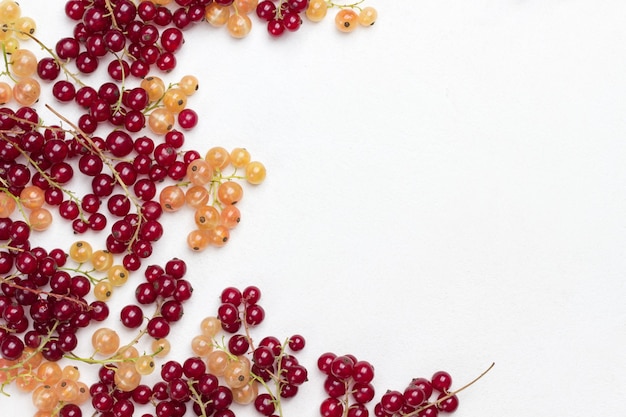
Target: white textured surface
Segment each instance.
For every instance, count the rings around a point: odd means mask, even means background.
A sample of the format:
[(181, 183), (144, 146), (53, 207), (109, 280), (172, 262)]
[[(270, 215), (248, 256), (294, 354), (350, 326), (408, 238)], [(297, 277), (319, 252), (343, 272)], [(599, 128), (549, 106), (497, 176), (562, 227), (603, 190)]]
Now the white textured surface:
[[(219, 292), (224, 286), (256, 284), (262, 289), (267, 318), (257, 335), (273, 334), (281, 338), (300, 332), (308, 339), (307, 349), (300, 356), (312, 375), (296, 399), (285, 404), (285, 416), (315, 417), (323, 395), (315, 360), (321, 352), (352, 353), (375, 364), (378, 393), (403, 388), (411, 378), (443, 369), (452, 372), (457, 388), (495, 361), (497, 366), (480, 382), (462, 394), (458, 417), (621, 415), (626, 411), (622, 398), (626, 387), (624, 279), (626, 238), (626, 76), (624, 5), (623, 1), (494, 0), (367, 0), (380, 11), (377, 25), (346, 36), (335, 32), (331, 18), (316, 25), (306, 22), (300, 32), (272, 41), (258, 23), (247, 40), (232, 40), (224, 31), (204, 26), (188, 30), (177, 70), (167, 78), (171, 81), (188, 72), (200, 77), (201, 89), (188, 103), (203, 116), (198, 130), (188, 136), (188, 147), (204, 150), (214, 145), (246, 147), (269, 168), (267, 182), (247, 192), (241, 207), (243, 220), (227, 247), (193, 256), (186, 251), (181, 222), (173, 220), (151, 263), (179, 256), (187, 260), (196, 291), (186, 310), (185, 322), (174, 327), (177, 358), (190, 354), (187, 343), (203, 316), (214, 313)], [(59, 2), (22, 1), (25, 13), (37, 18), (41, 36), (51, 40), (71, 32)], [(0, 401), (3, 406), (15, 405), (27, 415), (31, 397), (15, 393)], [(114, 297), (119, 305), (132, 300), (132, 287)], [(239, 416), (254, 416), (254, 410), (245, 410)]]

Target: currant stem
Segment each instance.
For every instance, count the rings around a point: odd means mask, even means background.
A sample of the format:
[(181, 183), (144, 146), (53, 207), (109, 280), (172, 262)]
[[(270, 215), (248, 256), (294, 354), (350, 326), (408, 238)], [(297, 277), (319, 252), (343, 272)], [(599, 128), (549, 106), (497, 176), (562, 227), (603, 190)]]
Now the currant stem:
[(83, 264), (80, 264), (78, 268), (74, 268), (63, 266), (65, 267), (60, 267), (57, 269), (62, 270), (69, 271), (81, 274), (88, 278), (92, 284), (95, 284), (102, 281), (106, 280), (106, 278), (102, 278), (98, 279), (90, 274), (96, 270), (84, 271), (79, 268)]
[(52, 339), (54, 333), (59, 324), (58, 320), (53, 325), (46, 336), (42, 339), (37, 349), (33, 350), (30, 355), (21, 361), (11, 366), (4, 368), (0, 368), (0, 372), (7, 372), (14, 369), (19, 369), (33, 357), (38, 353), (40, 353), (48, 342)]
[(86, 86), (75, 74), (71, 72), (66, 68), (65, 63), (61, 61), (59, 57), (54, 53), (54, 51), (29, 32), (17, 31), (17, 33), (27, 36), (34, 41), (53, 58), (66, 75), (73, 79), (75, 82), (81, 86)]
[(12, 246), (6, 244), (2, 244), (1, 246), (0, 244), (0, 248), (6, 249), (19, 252), (23, 252), (24, 250), (24, 249)]
[(244, 328), (248, 342), (250, 347), (249, 348), (252, 353), (255, 349), (253, 342), (253, 340), (251, 336), (249, 326), (245, 318), (245, 308), (244, 310), (244, 321), (243, 319)]
[(26, 222), (30, 225), (29, 221), (28, 216), (24, 210), (24, 209), (18, 196), (16, 196), (7, 189), (9, 188), (1, 187), (0, 186), (0, 191), (3, 192), (15, 201), (17, 207), (20, 213)]
[[(273, 402), (280, 417), (283, 417), (281, 404), (280, 399), (280, 395), (278, 383), (276, 383), (277, 387), (276, 388), (276, 392), (275, 394), (264, 379), (251, 372), (252, 378), (256, 380), (264, 387), (267, 392), (272, 398), (272, 402)], [(277, 379), (275, 375), (272, 375), (272, 378), (276, 381)]]
[(75, 202), (79, 209), (79, 216), (81, 220), (86, 221), (86, 218), (83, 211), (81, 207), (81, 200), (70, 190), (63, 187), (52, 179), (45, 171), (40, 168), (38, 164), (34, 162), (27, 153), (20, 148), (16, 147), (19, 151), (27, 160), (37, 171), (51, 186), (56, 188), (60, 190), (68, 196), (71, 201)]
[[(125, 73), (123, 69), (123, 62), (121, 58), (116, 54), (114, 54), (122, 69), (121, 73), (122, 77), (120, 88), (120, 95), (117, 101), (113, 110), (116, 112), (120, 110), (122, 106), (122, 102), (123, 92), (125, 88)], [(108, 4), (110, 0), (107, 0)]]
[(339, 4), (334, 2), (330, 0), (327, 0), (327, 4), (329, 8), (336, 7), (341, 8), (339, 9), (349, 8), (361, 10), (360, 6), (358, 5), (362, 3), (366, 0), (360, 0), (354, 3), (350, 4)]
[(201, 412), (200, 416), (198, 417), (208, 417), (206, 413), (206, 408), (203, 402), (202, 401), (201, 396), (198, 392), (194, 387), (192, 382), (189, 379), (187, 384), (193, 396), (192, 400), (199, 405)]
[(349, 398), (350, 392), (348, 389), (349, 384), (348, 381), (344, 381), (344, 384), (346, 388), (346, 390), (343, 401), (344, 405), (344, 410), (343, 417), (347, 417), (348, 416), (349, 408)]
[(116, 28), (116, 29), (120, 29), (118, 25), (114, 14), (113, 7), (110, 0), (105, 0), (105, 6), (108, 11), (112, 21), (112, 26)]
[(138, 216), (138, 223), (133, 236), (129, 242), (128, 247), (130, 248), (134, 242), (138, 240), (141, 227), (144, 217), (141, 211), (141, 206), (137, 199), (130, 191), (115, 169), (109, 158), (105, 155), (102, 150), (98, 148), (88, 135), (84, 133), (81, 129), (49, 105), (47, 103), (45, 107), (74, 129), (74, 134), (76, 139), (82, 142), (85, 141), (95, 153), (96, 152), (103, 162), (110, 170), (117, 183), (121, 186), (125, 194), (134, 205)]
[[(287, 346), (289, 338), (281, 347), (281, 351), (279, 355), (277, 360), (278, 366), (276, 373), (270, 373), (272, 379), (275, 385), (276, 391), (274, 392), (267, 383), (264, 379), (257, 375), (252, 372), (250, 372), (251, 377), (256, 380), (264, 387), (267, 392), (271, 397), (279, 416), (283, 417), (282, 406), (280, 399), (280, 376), (282, 372), (281, 364), (281, 360), (284, 354), (285, 346)], [(249, 336), (249, 331), (247, 323), (244, 319), (244, 326), (248, 339), (251, 340)], [(250, 344), (252, 351), (254, 349), (250, 340)]]
[(25, 287), (21, 285), (15, 283), (12, 278), (15, 278), (15, 276), (11, 276), (9, 277), (0, 277), (0, 283), (5, 284), (13, 288), (39, 295), (46, 295), (47, 297), (51, 297), (63, 300), (67, 300), (71, 302), (75, 303), (89, 309), (89, 305), (85, 302), (74, 298), (63, 295), (31, 288)]
[(278, 6), (276, 7), (275, 18), (278, 19), (283, 19), (282, 8), (283, 2), (284, 4), (286, 0), (280, 0)]
[(8, 55), (5, 48), (4, 43), (2, 43), (2, 52), (5, 65), (5, 70), (6, 71), (1, 74), (6, 75), (15, 83), (18, 81), (12, 76), (9, 68)]
[(143, 114), (147, 116), (149, 115), (151, 111), (161, 107), (161, 103), (164, 97), (165, 97), (165, 93), (171, 89), (172, 88), (178, 85), (178, 83), (170, 83), (161, 97), (153, 102), (152, 104), (148, 106), (143, 110)]

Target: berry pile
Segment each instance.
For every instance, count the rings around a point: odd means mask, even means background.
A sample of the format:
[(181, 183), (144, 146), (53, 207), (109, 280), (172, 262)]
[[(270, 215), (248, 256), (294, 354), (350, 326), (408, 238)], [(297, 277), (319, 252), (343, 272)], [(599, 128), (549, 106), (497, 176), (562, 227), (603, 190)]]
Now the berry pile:
[[(241, 290), (230, 286), (221, 291), (215, 315), (202, 319), (199, 333), (191, 339), (191, 355), (180, 362), (169, 358), (171, 329), (183, 316), (186, 304), (193, 294), (192, 276), (185, 261), (176, 257), (163, 263), (151, 261), (154, 247), (165, 234), (163, 216), (182, 216), (185, 211), (194, 222), (185, 239), (190, 253), (225, 246), (241, 218), (240, 204), (246, 188), (264, 183), (266, 167), (241, 146), (230, 150), (216, 144), (204, 150), (186, 149), (186, 135), (197, 127), (200, 115), (188, 106), (200, 83), (192, 74), (168, 82), (168, 73), (177, 66), (176, 53), (184, 46), (184, 31), (205, 21), (214, 26), (226, 26), (231, 36), (244, 37), (251, 31), (251, 14), (266, 22), (271, 36), (299, 29), (302, 15), (319, 22), (333, 6), (337, 8), (336, 27), (344, 33), (376, 22), (376, 10), (370, 7), (316, 0), (67, 0), (64, 11), (72, 32), (50, 46), (37, 37), (35, 23), (14, 0), (0, 0), (0, 43), (4, 65), (0, 83), (0, 394), (12, 387), (31, 396), (35, 417), (81, 417), (83, 412), (104, 417), (127, 417), (146, 409), (143, 417), (234, 416), (233, 406), (249, 405), (258, 414), (271, 417), (283, 416), (282, 400), (294, 397), (310, 375), (296, 355), (305, 347), (305, 337), (295, 334), (282, 341), (272, 334), (252, 338), (266, 318), (259, 287), (251, 285)], [(367, 404), (374, 400), (373, 366), (352, 356), (326, 353), (317, 364), (327, 376), (324, 385), (328, 397), (320, 407), (322, 416), (368, 417)], [(376, 416), (432, 416), (438, 411), (455, 411), (458, 391), (450, 392), (450, 375), (438, 372), (430, 381), (414, 380), (404, 392), (387, 391), (374, 406)], [(40, 243), (56, 221), (75, 239), (66, 247)], [(112, 312), (110, 299), (130, 286), (134, 293), (133, 301)], [(80, 369), (89, 366), (97, 367), (95, 382)], [(55, 103), (39, 103), (43, 91), (49, 91)], [(41, 117), (43, 107), (56, 118), (51, 124)], [(119, 328), (109, 325), (111, 317), (119, 317)], [(36, 45), (37, 54), (19, 44)]]

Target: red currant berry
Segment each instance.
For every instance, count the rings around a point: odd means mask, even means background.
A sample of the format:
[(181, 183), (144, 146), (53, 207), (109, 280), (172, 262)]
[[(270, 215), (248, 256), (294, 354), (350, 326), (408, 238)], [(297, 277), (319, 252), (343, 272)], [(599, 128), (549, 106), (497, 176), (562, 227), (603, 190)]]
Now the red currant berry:
[(441, 392), (437, 399), (437, 408), (441, 411), (447, 412), (451, 412), (455, 411), (458, 407), (459, 403), (458, 397), (455, 395), (446, 398), (448, 394)]
[(242, 300), (242, 294), (237, 288), (233, 287), (226, 287), (222, 292), (220, 297), (221, 303), (230, 303), (236, 306), (240, 305)]
[(278, 37), (282, 35), (283, 34), (285, 30), (285, 26), (282, 20), (276, 19), (272, 19), (268, 22), (267, 29), (269, 34), (274, 37)]
[(126, 305), (120, 312), (120, 318), (123, 325), (128, 328), (136, 328), (142, 325), (144, 316), (143, 311), (139, 306), (133, 305)]
[(176, 52), (181, 47), (184, 42), (183, 34), (181, 30), (177, 28), (170, 27), (170, 28), (165, 29), (161, 35), (161, 39), (160, 40), (162, 48), (166, 51), (172, 53)]
[(364, 383), (368, 383), (372, 381), (374, 377), (374, 368), (372, 364), (366, 361), (357, 361), (354, 365), (352, 373), (352, 376), (356, 383), (357, 382)]
[(304, 337), (298, 334), (297, 334), (290, 337), (288, 343), (289, 348), (293, 351), (298, 351), (302, 350), (305, 346), (305, 341)]
[(150, 319), (146, 327), (147, 333), (152, 337), (156, 339), (164, 338), (168, 336), (170, 331), (170, 326), (168, 322), (165, 318), (157, 316)]
[(276, 5), (272, 1), (268, 0), (264, 0), (259, 2), (256, 9), (256, 13), (259, 18), (269, 21), (275, 17), (276, 13)]
[(403, 407), (404, 403), (404, 399), (403, 395), (399, 391), (393, 390), (389, 390), (380, 398), (380, 403), (383, 409), (388, 413), (393, 414), (399, 411)]
[(266, 393), (263, 393), (258, 395), (254, 402), (255, 409), (261, 414), (265, 416), (269, 416), (275, 412), (275, 406), (274, 401), (270, 394)]
[(452, 378), (450, 374), (444, 371), (437, 371), (432, 375), (431, 382), (432, 388), (440, 392), (447, 392), (452, 384)]
[(345, 380), (351, 377), (354, 365), (354, 363), (351, 359), (344, 355), (335, 357), (330, 364), (330, 373), (334, 376), (340, 379)]
[(179, 113), (177, 117), (179, 126), (184, 129), (188, 130), (194, 128), (197, 124), (199, 119), (197, 114), (193, 109), (185, 108)]
[(342, 403), (339, 399), (330, 397), (326, 399), (321, 403), (320, 408), (320, 413), (322, 417), (341, 417), (344, 412), (344, 408)]

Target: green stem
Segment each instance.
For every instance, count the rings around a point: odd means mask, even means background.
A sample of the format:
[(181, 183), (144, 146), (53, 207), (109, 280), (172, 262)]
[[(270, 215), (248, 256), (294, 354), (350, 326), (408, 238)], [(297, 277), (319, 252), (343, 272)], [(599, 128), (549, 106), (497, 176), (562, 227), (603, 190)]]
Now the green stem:
[(64, 62), (62, 62), (52, 49), (48, 47), (42, 42), (37, 38), (30, 33), (21, 31), (15, 31), (18, 33), (27, 36), (34, 41), (44, 50), (51, 56), (67, 76), (71, 78), (78, 84), (81, 86), (86, 86), (77, 76), (77, 75), (69, 71), (66, 67)]
[(29, 164), (33, 166), (38, 173), (47, 181), (49, 185), (53, 187), (58, 189), (68, 196), (70, 200), (74, 202), (77, 206), (79, 210), (79, 215), (80, 219), (86, 222), (87, 220), (82, 209), (81, 205), (82, 201), (70, 190), (63, 187), (55, 181), (43, 170), (39, 166), (36, 162), (32, 160), (28, 154), (20, 148), (16, 147), (19, 151), (26, 159)]
[(354, 3), (348, 4), (339, 4), (334, 2), (330, 0), (327, 0), (327, 4), (329, 8), (335, 7), (342, 8), (349, 8), (361, 10), (361, 7), (358, 6), (366, 0), (360, 0)]
[(201, 396), (196, 389), (195, 389), (191, 380), (188, 380), (188, 386), (192, 394), (192, 400), (199, 405), (201, 411), (201, 415), (198, 417), (208, 417), (206, 413), (206, 409), (205, 405), (202, 400)]
[(95, 284), (100, 282), (106, 280), (106, 278), (97, 278), (91, 275), (91, 273), (95, 271), (95, 269), (88, 271), (84, 271), (80, 269), (81, 264), (80, 263), (78, 268), (74, 268), (66, 266), (61, 267), (57, 268), (60, 270), (69, 271), (81, 274), (88, 278), (92, 284)]
[(51, 328), (49, 332), (41, 341), (37, 349), (33, 350), (30, 355), (18, 363), (8, 367), (0, 368), (0, 372), (8, 372), (8, 371), (21, 368), (25, 363), (36, 355), (36, 354), (41, 352), (47, 343), (51, 340), (56, 329), (60, 322), (56, 321)]
[(0, 191), (5, 192), (5, 194), (15, 201), (16, 206), (21, 214), (26, 223), (30, 225), (29, 218), (24, 209), (19, 198), (9, 191), (8, 188), (4, 187), (0, 187)]
[(133, 236), (129, 242), (128, 247), (132, 247), (133, 243), (138, 240), (139, 234), (141, 229), (141, 225), (144, 220), (141, 210), (141, 204), (137, 198), (131, 193), (126, 185), (117, 172), (114, 166), (106, 155), (95, 144), (92, 139), (77, 126), (49, 105), (46, 104), (46, 108), (52, 112), (64, 122), (74, 129), (74, 132), (72, 132), (77, 140), (84, 144), (86, 142), (93, 151), (100, 157), (103, 162), (110, 170), (117, 183), (121, 186), (125, 194), (134, 205), (138, 216), (137, 225)]
[(1, 75), (7, 75), (15, 84), (17, 81), (12, 75), (9, 68), (9, 60), (8, 55), (6, 51), (4, 43), (1, 44), (4, 62), (5, 70)]

